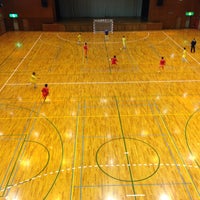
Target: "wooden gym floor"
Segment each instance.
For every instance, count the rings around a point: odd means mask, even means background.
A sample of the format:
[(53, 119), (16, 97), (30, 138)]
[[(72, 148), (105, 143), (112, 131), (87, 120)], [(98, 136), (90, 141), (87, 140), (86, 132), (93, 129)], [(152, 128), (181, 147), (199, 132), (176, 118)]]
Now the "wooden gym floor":
[[(143, 200), (196, 200), (200, 199), (200, 110), (200, 31), (189, 30), (173, 30), (133, 32), (115, 32), (109, 36), (109, 40), (105, 42), (103, 33), (82, 33), (82, 42), (88, 42), (88, 60), (83, 57), (83, 44), (77, 45), (77, 33), (57, 32), (9, 32), (0, 36), (0, 145), (1, 149), (0, 182), (0, 199), (15, 200), (38, 200), (42, 199), (57, 200), (122, 200), (126, 199)], [(41, 89), (45, 83), (49, 83), (50, 95), (44, 104), (41, 97)], [(34, 70), (38, 77), (36, 90), (30, 83), (30, 76)], [(160, 56), (165, 56), (166, 66), (163, 71), (158, 72)], [(197, 41), (196, 53), (190, 53), (190, 42), (194, 37)], [(121, 37), (125, 34), (127, 41), (127, 49), (122, 49)], [(116, 55), (118, 60), (118, 66), (111, 66), (110, 58)], [(187, 62), (182, 61), (183, 46), (187, 48)]]

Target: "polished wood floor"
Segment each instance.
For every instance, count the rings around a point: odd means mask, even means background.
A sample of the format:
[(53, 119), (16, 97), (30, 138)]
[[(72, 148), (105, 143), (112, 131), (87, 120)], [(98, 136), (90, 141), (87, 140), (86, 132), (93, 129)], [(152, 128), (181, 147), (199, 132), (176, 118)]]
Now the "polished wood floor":
[[(104, 34), (82, 33), (82, 45), (77, 45), (77, 33), (57, 32), (9, 32), (0, 36), (0, 155), (1, 159), (0, 172), (0, 199), (15, 200), (122, 200), (126, 199), (143, 200), (200, 200), (200, 77), (200, 32), (196, 30), (162, 30), (164, 31), (122, 32), (116, 32), (110, 35), (108, 41), (104, 41)], [(41, 99), (41, 88), (48, 82), (50, 94), (46, 102)], [(190, 53), (190, 42), (194, 37), (197, 41), (196, 53)], [(162, 55), (166, 60), (166, 68), (159, 73), (159, 61)], [(37, 78), (37, 89), (30, 82), (31, 72), (36, 72)], [(88, 58), (84, 58), (83, 45), (84, 41), (88, 43)], [(115, 66), (111, 65), (110, 60), (115, 54), (119, 63)], [(183, 46), (187, 51), (187, 62), (182, 61)], [(123, 34), (127, 41), (127, 48), (122, 50), (122, 38)]]

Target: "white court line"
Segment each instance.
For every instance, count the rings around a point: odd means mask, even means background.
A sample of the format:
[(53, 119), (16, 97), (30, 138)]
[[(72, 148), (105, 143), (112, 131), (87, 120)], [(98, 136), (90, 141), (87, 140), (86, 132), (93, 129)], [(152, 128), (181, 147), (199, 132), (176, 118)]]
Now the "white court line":
[[(134, 40), (127, 41), (127, 43), (131, 43), (136, 42), (142, 40), (144, 40), (148, 38), (150, 34), (151, 33), (147, 32), (147, 35), (141, 38)], [(77, 43), (77, 41), (74, 41), (68, 40), (62, 37), (58, 34), (57, 33), (57, 37), (61, 40), (73, 43)], [(102, 41), (104, 42), (87, 42), (88, 44), (92, 43), (95, 44), (103, 44), (106, 42)], [(120, 43), (118, 44), (122, 43), (121, 40), (118, 42), (114, 42), (108, 41), (105, 43)]]
[[(180, 45), (174, 40), (166, 33), (163, 31), (164, 34), (171, 40), (179, 47), (182, 49), (184, 48)], [(199, 63), (198, 60), (197, 60), (192, 56), (190, 54), (186, 54), (189, 56), (196, 62), (200, 65), (200, 61)]]
[(40, 34), (40, 35), (36, 41), (35, 41), (33, 45), (29, 50), (26, 55), (25, 55), (21, 61), (17, 66), (13, 72), (11, 74), (7, 80), (0, 89), (0, 94), (5, 87), (9, 81), (13, 76), (20, 66), (24, 61), (26, 58), (30, 53), (34, 47), (41, 37), (42, 34)]
[[(185, 83), (200, 82), (200, 80), (159, 80), (161, 81), (155, 80), (152, 80), (148, 81), (127, 81), (111, 82), (107, 81), (109, 82), (60, 82), (48, 83), (48, 85), (95, 85), (112, 84), (141, 84), (158, 83)], [(12, 83), (14, 84), (8, 84), (6, 85), (13, 86), (23, 86), (30, 85), (30, 83), (24, 83), (18, 84)], [(43, 85), (46, 83), (38, 83), (40, 84), (36, 84), (39, 85)]]

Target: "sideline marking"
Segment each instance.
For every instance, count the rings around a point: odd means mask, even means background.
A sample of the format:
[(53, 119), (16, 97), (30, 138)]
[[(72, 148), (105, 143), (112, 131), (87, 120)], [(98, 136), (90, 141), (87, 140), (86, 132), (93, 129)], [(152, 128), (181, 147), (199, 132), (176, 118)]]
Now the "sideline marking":
[(9, 81), (13, 76), (20, 66), (24, 61), (30, 53), (41, 37), (42, 34), (40, 34), (40, 35), (36, 41), (35, 41), (33, 45), (29, 50), (27, 53), (20, 62), (15, 69), (11, 74), (10, 76), (0, 89), (0, 94), (1, 92), (5, 87)]
[[(184, 48), (180, 45), (166, 33), (163, 31), (163, 35), (164, 34), (172, 41), (179, 47), (182, 49)], [(189, 56), (196, 62), (200, 65), (200, 61), (199, 63), (198, 60), (197, 60), (192, 56), (190, 54), (186, 54)]]

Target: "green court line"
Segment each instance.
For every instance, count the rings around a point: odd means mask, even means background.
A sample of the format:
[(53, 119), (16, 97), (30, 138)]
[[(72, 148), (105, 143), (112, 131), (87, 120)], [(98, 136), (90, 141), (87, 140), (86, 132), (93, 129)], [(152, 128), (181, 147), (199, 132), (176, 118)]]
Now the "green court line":
[(15, 161), (14, 164), (14, 165), (11, 171), (10, 175), (6, 184), (5, 189), (2, 195), (2, 198), (4, 196), (7, 191), (7, 188), (10, 184), (9, 183), (11, 179), (13, 174), (14, 174), (15, 168), (17, 165), (20, 155), (20, 154), (22, 151), (24, 144), (25, 144), (26, 136), (25, 137), (19, 150)]
[[(7, 168), (4, 176), (1, 183), (0, 188), (2, 188), (3, 184), (6, 179), (6, 178), (8, 175), (9, 171), (11, 167), (11, 165), (15, 157), (16, 152), (17, 154), (17, 149), (19, 146), (22, 140), (23, 142), (24, 138), (22, 136), (24, 135), (19, 135), (22, 137), (15, 140), (18, 140), (18, 142), (17, 146), (14, 151), (14, 153), (10, 162)], [(0, 196), (1, 197), (3, 197), (4, 193), (1, 195)], [(6, 190), (6, 187), (3, 188)], [(6, 185), (7, 187), (7, 182)]]
[[(26, 142), (32, 143), (36, 143), (36, 144), (40, 145), (47, 151), (48, 157), (47, 161), (43, 168), (35, 175), (28, 179), (30, 180), (30, 181), (34, 179), (36, 177), (40, 175), (38, 174), (41, 174), (45, 169), (49, 163), (50, 157), (50, 153), (46, 146), (39, 142), (35, 141), (27, 140)], [(11, 184), (10, 186), (9, 184), (9, 188), (11, 185), (11, 187), (15, 185), (16, 184)]]
[[(7, 187), (8, 187), (10, 181), (13, 174), (19, 158), (21, 152), (27, 136), (25, 133), (28, 126), (29, 126), (30, 120), (31, 119), (27, 119), (26, 123), (23, 129), (22, 134), (20, 138), (21, 140), (22, 138), (22, 144), (20, 139), (15, 149), (14, 154), (8, 167), (6, 171), (6, 173), (2, 181), (1, 185), (3, 185), (3, 183), (5, 180), (7, 176), (9, 170), (10, 170), (11, 164), (13, 161), (15, 156), (16, 158), (14, 164), (9, 176), (8, 177), (7, 183), (6, 183), (4, 192), (2, 194), (3, 197), (7, 191)], [(33, 113), (32, 110), (29, 110), (29, 114), (31, 117)], [(35, 104), (32, 106), (35, 107)], [(17, 108), (15, 107), (14, 107), (15, 109)], [(21, 148), (20, 146), (21, 143)]]
[[(160, 116), (164, 115), (162, 113), (158, 114), (147, 114), (143, 113), (145, 114), (121, 114), (121, 116), (126, 117), (136, 117), (153, 116)], [(81, 115), (78, 117), (82, 118), (105, 118), (105, 115), (101, 114), (103, 115), (87, 115), (89, 116)], [(56, 119), (63, 118), (61, 119), (66, 118), (76, 118), (76, 116), (69, 115), (67, 116), (50, 116), (47, 118), (52, 119), (50, 118)], [(187, 113), (182, 113), (178, 114), (165, 114), (168, 116), (184, 116), (189, 114)], [(31, 117), (28, 119), (42, 119), (43, 117), (44, 116), (41, 116), (37, 117)], [(117, 114), (115, 115), (107, 115), (109, 116), (106, 116), (111, 118), (111, 117), (115, 118), (119, 116)], [(27, 119), (27, 117), (23, 118), (25, 117), (21, 117), (16, 119)], [(2, 136), (0, 136), (0, 137), (4, 137)], [(0, 119), (1, 121), (1, 117)]]
[(107, 58), (109, 70), (110, 74), (112, 73), (111, 66), (110, 62), (109, 61), (109, 57), (108, 50), (105, 39), (104, 42), (104, 44), (106, 52), (106, 56)]
[(75, 173), (74, 175), (76, 160), (77, 146), (78, 138), (78, 134), (79, 122), (79, 118), (80, 106), (78, 103), (77, 113), (76, 118), (77, 116), (76, 123), (76, 131), (75, 140), (73, 153), (74, 155), (73, 157), (72, 170), (71, 184), (70, 191), (70, 200), (74, 199), (73, 198), (74, 188), (74, 181)]
[[(60, 175), (61, 170), (63, 161), (64, 153), (63, 141), (62, 140), (61, 134), (53, 122), (48, 119), (48, 118), (44, 116), (43, 119), (44, 119), (50, 123), (53, 128), (54, 128), (58, 135), (60, 140), (61, 146), (61, 160), (57, 175), (56, 176), (51, 186), (46, 194), (43, 199), (46, 199), (51, 191), (57, 180), (59, 175)], [(37, 112), (28, 108), (24, 107), (19, 107), (12, 105), (2, 104), (5, 106), (13, 108), (17, 109), (16, 108), (20, 109), (35, 112), (33, 113), (37, 114)], [(0, 105), (2, 105), (1, 103)]]
[(55, 184), (58, 178), (58, 177), (60, 174), (63, 162), (64, 154), (64, 149), (62, 137), (60, 132), (53, 122), (48, 119), (49, 118), (44, 117), (52, 126), (56, 131), (59, 137), (61, 145), (61, 153), (62, 151), (61, 156), (61, 160), (58, 170), (58, 172), (50, 188), (47, 193), (44, 197), (43, 199), (45, 200), (48, 196)]
[[(122, 138), (117, 137), (119, 138), (115, 138), (103, 143), (98, 149), (96, 155), (96, 161), (99, 168), (103, 173), (112, 178), (119, 181), (130, 182), (135, 182), (133, 183), (149, 179), (151, 177), (155, 174), (157, 173), (158, 169), (159, 169), (161, 164), (160, 163), (160, 158), (158, 153), (154, 147), (147, 143), (141, 140), (129, 137), (124, 138), (120, 137)], [(101, 164), (99, 164), (98, 157), (98, 153), (102, 150), (100, 149), (104, 147), (103, 146), (111, 142), (115, 141), (117, 140), (134, 140), (138, 142), (140, 142), (150, 147), (154, 152), (157, 156), (158, 160), (158, 162), (154, 167), (156, 166), (156, 168), (153, 173), (146, 177), (139, 179), (129, 180), (117, 178), (111, 175), (104, 170), (102, 168)], [(131, 164), (127, 164), (127, 167), (131, 167)]]
[[(186, 123), (185, 128), (184, 130), (186, 143), (188, 148), (191, 155), (193, 155), (193, 153), (190, 147), (188, 140), (187, 131), (188, 125), (190, 121), (194, 116), (196, 113), (200, 112), (200, 109), (197, 109), (194, 113), (193, 112), (191, 116), (190, 114), (190, 116)], [(195, 160), (197, 159), (194, 160), (198, 167), (200, 168), (200, 164)], [(200, 196), (200, 193), (199, 194)]]
[[(174, 146), (177, 152), (177, 153), (183, 164), (185, 164), (181, 155), (180, 152), (179, 152), (174, 140), (173, 139), (165, 121), (163, 117), (163, 115), (159, 115), (161, 116), (158, 118), (160, 119), (156, 118), (157, 123), (158, 127), (159, 131), (160, 130), (163, 140), (165, 144), (168, 149), (170, 155), (174, 162), (175, 162), (177, 170), (179, 174), (179, 175), (183, 182), (187, 193), (189, 198), (192, 200), (192, 198), (189, 190), (186, 184), (184, 183), (186, 183), (184, 178), (179, 168), (178, 168), (176, 160), (168, 143), (166, 140), (166, 135), (164, 134), (163, 133), (162, 129), (159, 122), (159, 119), (162, 121), (163, 124), (167, 131), (167, 134), (170, 139), (171, 139), (172, 143)], [(156, 103), (154, 101), (154, 106), (157, 111), (161, 114), (159, 109)], [(150, 103), (150, 107), (152, 111), (153, 114), (153, 109)], [(186, 166), (184, 165), (183, 165), (184, 167)]]
[[(27, 142), (26, 142), (30, 137), (30, 135), (33, 129), (36, 122), (36, 120), (35, 118), (32, 124), (31, 128), (29, 132), (29, 134), (27, 134), (24, 141), (23, 140), (23, 145), (22, 145), (19, 153), (15, 164), (9, 180), (8, 183), (9, 185), (12, 185), (13, 180), (14, 181), (16, 173), (17, 173), (19, 165), (18, 166), (19, 162), (18, 160), (23, 156), (23, 155), (25, 151), (27, 144)], [(42, 106), (42, 102), (37, 110), (37, 112), (34, 111), (34, 109), (30, 109), (31, 115), (35, 113), (38, 115)], [(30, 123), (31, 119), (32, 118), (28, 118), (29, 124), (28, 123), (27, 127), (31, 125)], [(9, 191), (10, 190), (7, 190), (7, 194)], [(36, 104), (35, 102), (34, 107)], [(11, 184), (10, 183), (11, 180)]]
[[(181, 161), (182, 162), (185, 169), (187, 173), (189, 178), (190, 178), (191, 182), (191, 184), (195, 190), (199, 197), (200, 195), (200, 193), (195, 183), (194, 182), (192, 177), (187, 167), (187, 165), (186, 165), (184, 160), (176, 144), (175, 140), (174, 140), (170, 131), (168, 128), (167, 124), (163, 117), (163, 115), (160, 116), (162, 120), (165, 127), (166, 127), (167, 131), (168, 134), (170, 139), (174, 145), (175, 148), (177, 153), (178, 154)], [(198, 163), (195, 162), (197, 165), (199, 167)], [(187, 124), (186, 125), (187, 127)]]
[[(128, 152), (127, 148), (124, 134), (123, 127), (120, 114), (118, 102), (117, 98), (115, 96), (115, 100), (118, 113), (119, 120), (121, 131), (124, 144), (125, 152)], [(132, 167), (128, 166), (129, 171), (132, 184), (132, 189), (134, 194), (136, 194), (135, 188), (134, 186), (134, 182), (133, 175), (131, 169), (131, 168)], [(128, 165), (130, 164), (129, 158), (127, 153), (126, 156), (126, 157)], [(136, 199), (136, 196), (134, 196), (134, 199)]]

